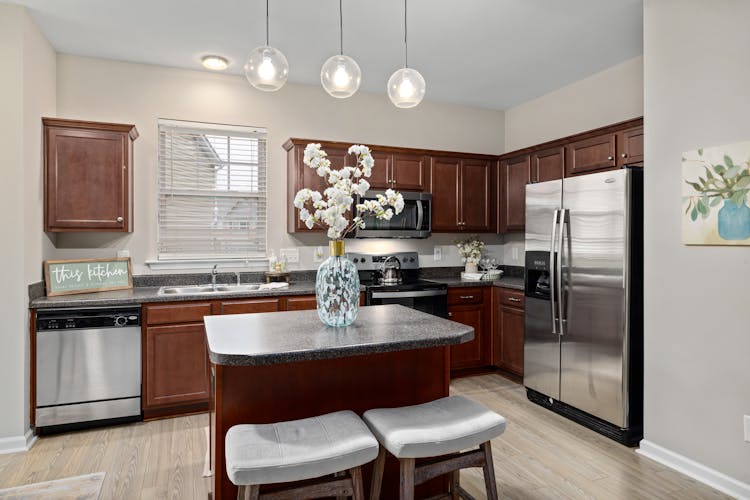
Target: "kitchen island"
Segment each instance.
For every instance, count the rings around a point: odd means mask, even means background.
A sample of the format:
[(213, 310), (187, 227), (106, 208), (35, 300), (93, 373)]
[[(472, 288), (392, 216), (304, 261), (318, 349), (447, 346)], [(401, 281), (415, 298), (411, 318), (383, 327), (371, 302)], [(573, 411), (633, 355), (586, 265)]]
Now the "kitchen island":
[[(211, 415), (210, 446), (215, 500), (236, 498), (236, 490), (227, 477), (224, 464), (224, 436), (231, 426), (243, 423), (269, 423), (303, 418), (349, 408), (359, 414), (376, 407), (395, 407), (422, 403), (448, 395), (450, 358), (449, 346), (472, 340), (474, 332), (471, 327), (397, 305), (361, 307), (357, 320), (347, 328), (328, 328), (321, 323), (315, 310), (217, 316), (205, 317), (206, 336), (212, 374), (210, 411)], [(390, 456), (386, 466), (382, 498), (396, 498), (398, 489), (398, 463)], [(445, 483), (441, 477), (418, 489), (418, 496), (429, 496), (440, 492)], [(365, 469), (365, 481), (369, 481), (370, 465)]]

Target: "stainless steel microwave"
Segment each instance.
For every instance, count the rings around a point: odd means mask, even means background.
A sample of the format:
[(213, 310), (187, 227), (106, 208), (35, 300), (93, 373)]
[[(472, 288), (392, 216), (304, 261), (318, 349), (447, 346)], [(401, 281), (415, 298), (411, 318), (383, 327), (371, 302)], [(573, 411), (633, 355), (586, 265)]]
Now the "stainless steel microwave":
[[(365, 228), (355, 230), (354, 237), (359, 238), (428, 238), (431, 234), (431, 221), (432, 195), (428, 193), (414, 192), (401, 192), (404, 199), (404, 207), (401, 213), (395, 215), (389, 220), (380, 220), (373, 216), (364, 217)], [(371, 190), (359, 200), (376, 199), (377, 194), (384, 194), (384, 192)]]

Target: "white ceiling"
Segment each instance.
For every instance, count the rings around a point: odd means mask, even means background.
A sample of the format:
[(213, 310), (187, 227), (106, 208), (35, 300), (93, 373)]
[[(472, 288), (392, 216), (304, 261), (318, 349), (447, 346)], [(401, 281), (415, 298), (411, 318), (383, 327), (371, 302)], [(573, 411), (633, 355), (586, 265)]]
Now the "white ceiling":
[[(409, 64), (421, 72), (427, 81), (427, 99), (488, 108), (505, 109), (642, 54), (642, 0), (410, 0), (409, 5)], [(29, 8), (29, 13), (58, 52), (136, 62), (203, 70), (198, 59), (209, 52), (230, 58), (229, 72), (241, 75), (245, 57), (252, 48), (265, 42), (265, 2), (258, 0), (12, 0)], [(321, 63), (338, 51), (338, 2), (334, 0), (270, 0), (270, 44), (285, 52), (290, 64), (290, 81), (318, 85)], [(363, 72), (362, 89), (384, 93), (388, 76), (403, 64), (403, 2), (399, 0), (344, 0), (344, 51), (358, 62)]]

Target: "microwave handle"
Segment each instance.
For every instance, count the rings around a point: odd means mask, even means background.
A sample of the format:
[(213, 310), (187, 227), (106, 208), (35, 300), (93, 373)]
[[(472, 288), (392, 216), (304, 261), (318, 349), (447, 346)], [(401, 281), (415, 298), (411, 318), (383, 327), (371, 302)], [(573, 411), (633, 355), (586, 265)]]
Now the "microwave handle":
[(421, 231), (423, 222), (424, 214), (422, 202), (422, 200), (418, 200), (416, 201), (417, 209), (417, 225), (416, 229)]

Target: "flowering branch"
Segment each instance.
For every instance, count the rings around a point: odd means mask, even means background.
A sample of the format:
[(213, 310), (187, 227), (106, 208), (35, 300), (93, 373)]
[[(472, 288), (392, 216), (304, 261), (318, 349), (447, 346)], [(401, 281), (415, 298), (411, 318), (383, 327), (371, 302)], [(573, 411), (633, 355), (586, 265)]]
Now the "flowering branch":
[(330, 239), (341, 239), (355, 229), (366, 227), (362, 216), (370, 214), (381, 220), (388, 220), (403, 210), (404, 202), (401, 194), (391, 189), (386, 190), (384, 195), (377, 195), (375, 200), (365, 200), (355, 206), (356, 216), (350, 221), (344, 216), (354, 205), (354, 195), (364, 196), (371, 186), (366, 179), (371, 176), (374, 163), (369, 147), (362, 145), (352, 145), (347, 152), (356, 156), (357, 162), (355, 167), (345, 166), (338, 170), (331, 168), (331, 163), (320, 144), (310, 143), (304, 150), (303, 163), (316, 171), (317, 175), (325, 179), (329, 186), (322, 193), (305, 188), (297, 192), (294, 201), (294, 206), (300, 210), (299, 217), (310, 230), (314, 227), (328, 228), (327, 234)]

